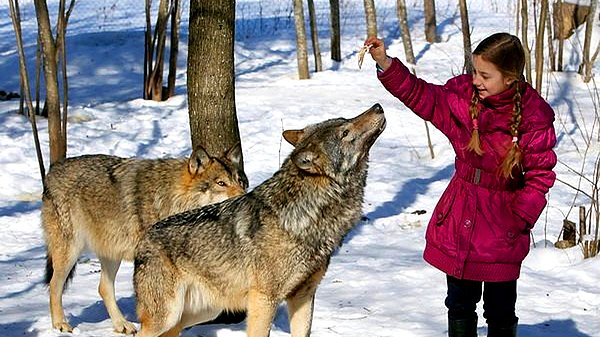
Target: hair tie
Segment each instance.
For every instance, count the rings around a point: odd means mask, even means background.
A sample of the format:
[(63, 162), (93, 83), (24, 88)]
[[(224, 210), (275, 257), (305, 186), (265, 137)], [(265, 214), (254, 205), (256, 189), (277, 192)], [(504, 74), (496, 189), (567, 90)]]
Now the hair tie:
[(478, 120), (475, 118), (472, 119), (473, 128), (474, 130), (478, 130)]
[(513, 136), (512, 139), (512, 143), (516, 143), (515, 144), (518, 142), (518, 137), (517, 136)]

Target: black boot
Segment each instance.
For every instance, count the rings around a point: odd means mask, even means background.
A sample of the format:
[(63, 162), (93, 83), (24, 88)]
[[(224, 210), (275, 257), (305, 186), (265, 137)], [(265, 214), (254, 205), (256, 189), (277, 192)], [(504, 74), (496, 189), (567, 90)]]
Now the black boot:
[(464, 319), (448, 319), (448, 337), (477, 337), (477, 316), (472, 318)]
[(514, 323), (514, 324), (506, 326), (490, 325), (488, 325), (488, 337), (516, 337), (517, 335), (517, 322)]

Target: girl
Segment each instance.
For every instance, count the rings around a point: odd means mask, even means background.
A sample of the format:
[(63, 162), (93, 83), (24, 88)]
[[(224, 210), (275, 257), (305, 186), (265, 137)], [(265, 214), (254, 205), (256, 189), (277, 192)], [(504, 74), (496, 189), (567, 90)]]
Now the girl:
[(518, 319), (515, 314), (516, 285), (522, 262), (529, 250), (530, 231), (546, 205), (546, 194), (555, 181), (555, 174), (552, 170), (558, 160), (553, 150), (556, 140), (553, 124), (554, 112), (545, 100), (523, 79), (524, 51), (518, 38), (506, 33), (497, 33), (483, 40), (473, 52), (474, 74), (453, 77), (444, 85), (430, 84), (412, 75), (398, 59), (387, 57), (383, 40), (371, 36), (364, 42), (377, 65), (377, 75), (385, 88), (419, 116), (428, 121), (446, 135), (455, 151), (455, 173), (435, 208), (427, 229), (424, 260), (447, 274), (448, 335), (452, 337), (477, 337), (477, 321), (476, 306), (483, 293), (484, 313), (488, 326), (488, 337), (516, 337)]

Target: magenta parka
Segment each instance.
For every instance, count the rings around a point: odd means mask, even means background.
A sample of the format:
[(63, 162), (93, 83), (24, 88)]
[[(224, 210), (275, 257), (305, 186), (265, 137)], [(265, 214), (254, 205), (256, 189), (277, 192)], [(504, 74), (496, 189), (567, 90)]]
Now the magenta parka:
[(514, 88), (481, 101), (478, 121), (481, 146), (484, 152), (481, 156), (465, 149), (471, 137), (473, 125), (469, 112), (469, 107), (473, 91), (471, 75), (461, 75), (451, 79), (444, 85), (430, 84), (412, 75), (398, 59), (394, 58), (391, 66), (383, 72), (378, 73), (378, 77), (387, 90), (423, 119), (430, 122), (449, 139), (456, 154), (454, 175), (433, 211), (426, 233), (425, 261), (447, 274), (460, 279), (495, 282), (516, 280), (519, 276), (522, 261), (528, 253), (530, 243), (529, 233), (546, 205), (545, 195), (554, 183), (556, 176), (552, 170), (557, 161), (553, 148), (557, 140), (553, 126), (554, 112), (545, 100), (528, 84), (522, 83), (522, 118), (519, 128), (518, 143), (523, 153), (522, 165), (523, 174), (509, 180), (501, 178), (496, 173), (513, 141), (509, 129), (513, 107)]

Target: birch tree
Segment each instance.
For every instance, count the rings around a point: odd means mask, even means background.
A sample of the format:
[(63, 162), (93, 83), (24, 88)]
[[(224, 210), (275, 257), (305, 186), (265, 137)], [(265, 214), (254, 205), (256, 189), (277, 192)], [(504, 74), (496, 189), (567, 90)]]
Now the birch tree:
[(321, 54), (318, 39), (318, 33), (314, 0), (308, 0), (309, 17), (311, 36), (312, 45), (315, 63), (315, 72), (322, 71), (322, 65)]
[(298, 71), (299, 79), (309, 79), (308, 60), (308, 56), (306, 37), (306, 31), (305, 27), (304, 18), (303, 5), (302, 0), (294, 0), (294, 16), (296, 36), (296, 45), (297, 55)]
[(367, 34), (367, 36), (373, 36), (377, 37), (378, 33), (375, 7), (374, 0), (364, 0), (364, 6), (366, 18)]

